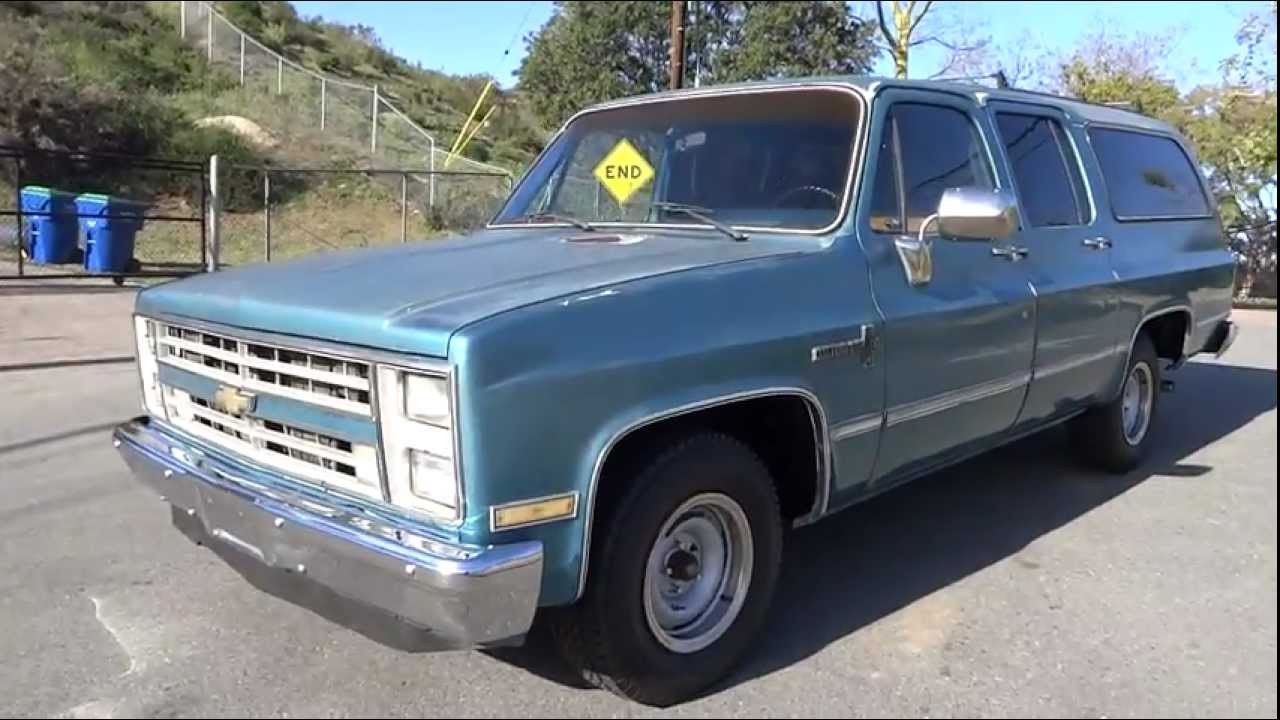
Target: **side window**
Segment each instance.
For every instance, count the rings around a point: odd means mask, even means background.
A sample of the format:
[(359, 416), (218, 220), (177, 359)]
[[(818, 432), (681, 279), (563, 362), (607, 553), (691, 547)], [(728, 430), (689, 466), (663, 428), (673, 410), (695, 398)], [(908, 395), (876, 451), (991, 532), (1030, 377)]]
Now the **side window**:
[(945, 106), (902, 102), (893, 106), (886, 120), (872, 204), (871, 227), (878, 232), (917, 232), (925, 219), (936, 212), (943, 192), (948, 188), (967, 187), (994, 188), (993, 175), (977, 128), (965, 112)]
[(1096, 127), (1089, 130), (1090, 141), (1102, 171), (1114, 215), (1120, 220), (1151, 218), (1198, 217), (1210, 215), (1209, 207), (1199, 180), (1198, 172), (1180, 146), (1171, 138), (1145, 133), (1108, 128)]
[(1081, 225), (1087, 221), (1087, 198), (1074, 153), (1060, 123), (1050, 117), (1009, 113), (997, 113), (997, 126), (1010, 163), (1021, 204), (1031, 226), (1036, 227)]
[(894, 124), (890, 121), (885, 124), (881, 137), (881, 142), (878, 150), (872, 200), (869, 217), (869, 225), (874, 232), (889, 233), (900, 233), (903, 229), (903, 223), (897, 173), (897, 160), (894, 148), (895, 142)]

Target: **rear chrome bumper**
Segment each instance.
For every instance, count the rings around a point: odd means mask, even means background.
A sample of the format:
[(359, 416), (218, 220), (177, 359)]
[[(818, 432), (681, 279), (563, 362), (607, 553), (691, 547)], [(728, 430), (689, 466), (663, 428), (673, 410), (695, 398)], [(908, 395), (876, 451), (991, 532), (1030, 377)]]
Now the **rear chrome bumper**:
[(444, 542), (338, 503), (329, 503), (270, 484), (249, 480), (241, 470), (141, 417), (117, 426), (113, 442), (137, 477), (204, 528), (204, 533), (267, 566), (297, 573), (345, 597), (379, 609), (432, 632), (452, 646), (489, 646), (516, 643), (527, 633), (536, 610), (542, 575), (542, 544), (534, 541), (480, 548)]
[(1239, 330), (1239, 326), (1230, 320), (1223, 320), (1218, 323), (1206, 344), (1204, 351), (1212, 353), (1217, 357), (1224, 355), (1236, 340)]

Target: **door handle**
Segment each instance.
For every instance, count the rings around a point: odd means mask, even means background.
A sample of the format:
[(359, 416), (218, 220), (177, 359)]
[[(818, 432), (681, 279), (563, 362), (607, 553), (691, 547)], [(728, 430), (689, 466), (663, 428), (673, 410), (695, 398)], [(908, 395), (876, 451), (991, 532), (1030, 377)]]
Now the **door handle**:
[(1001, 257), (1012, 262), (1016, 262), (1026, 257), (1029, 253), (1028, 248), (1017, 246), (1012, 246), (1008, 247), (995, 247), (991, 248), (991, 255), (995, 257)]
[(1112, 248), (1112, 242), (1107, 238), (1103, 236), (1096, 237), (1083, 239), (1082, 244), (1086, 247), (1097, 250)]

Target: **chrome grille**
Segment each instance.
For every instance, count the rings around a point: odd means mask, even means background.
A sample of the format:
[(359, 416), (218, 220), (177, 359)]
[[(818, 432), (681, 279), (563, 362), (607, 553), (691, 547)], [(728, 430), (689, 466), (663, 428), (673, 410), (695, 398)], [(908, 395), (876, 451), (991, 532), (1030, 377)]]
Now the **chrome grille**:
[(208, 400), (171, 386), (164, 386), (163, 391), (170, 422), (192, 434), (260, 464), (292, 475), (377, 498), (381, 498), (376, 446), (352, 441), (309, 429), (263, 418), (226, 414), (212, 407)]
[(368, 363), (239, 339), (230, 336), (160, 322), (157, 334), (158, 361), (225, 383), (246, 389), (280, 396), (365, 416), (372, 416), (370, 397), (370, 367)]

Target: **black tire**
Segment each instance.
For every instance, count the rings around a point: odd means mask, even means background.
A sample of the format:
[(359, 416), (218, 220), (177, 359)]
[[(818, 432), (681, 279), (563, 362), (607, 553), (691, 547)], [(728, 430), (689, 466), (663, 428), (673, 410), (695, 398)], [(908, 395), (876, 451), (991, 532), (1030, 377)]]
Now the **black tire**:
[[(1158, 414), (1161, 390), (1161, 368), (1154, 344), (1145, 330), (1138, 335), (1125, 371), (1120, 393), (1109, 403), (1092, 409), (1073, 421), (1071, 425), (1071, 435), (1078, 454), (1093, 466), (1106, 471), (1119, 474), (1129, 472), (1140, 464), (1145, 457), (1151, 442), (1152, 430)], [(1125, 384), (1138, 366), (1145, 366), (1150, 378), (1151, 404), (1145, 430), (1135, 443), (1126, 436), (1124, 413)]]
[[(782, 522), (775, 488), (766, 467), (746, 445), (724, 434), (705, 433), (675, 441), (635, 469), (609, 481), (627, 483), (627, 490), (612, 509), (599, 508), (597, 518), (608, 525), (597, 526), (585, 594), (576, 605), (552, 611), (548, 619), (564, 658), (592, 684), (638, 702), (663, 707), (690, 699), (730, 673), (750, 648), (764, 624), (777, 581), (782, 545)], [(665, 521), (689, 499), (704, 493), (721, 493), (736, 502), (748, 520), (753, 546), (753, 567), (741, 609), (723, 634), (703, 649), (687, 653), (672, 652), (658, 640), (646, 619), (644, 599), (646, 562)]]

